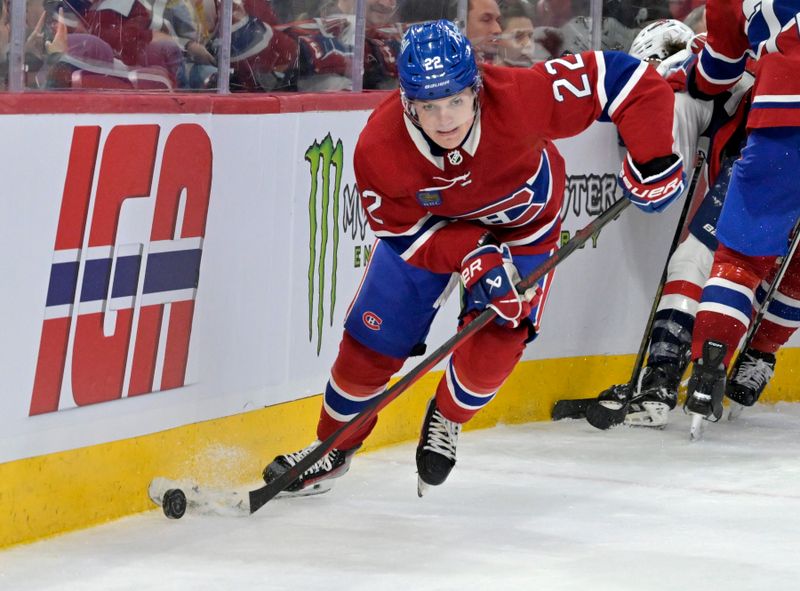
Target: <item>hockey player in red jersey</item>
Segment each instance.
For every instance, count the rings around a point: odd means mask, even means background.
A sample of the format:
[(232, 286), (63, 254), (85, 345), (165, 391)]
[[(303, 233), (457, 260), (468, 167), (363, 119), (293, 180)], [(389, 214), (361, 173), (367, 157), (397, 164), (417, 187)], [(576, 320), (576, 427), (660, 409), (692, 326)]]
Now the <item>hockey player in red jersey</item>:
[[(556, 59), (525, 69), (484, 66), (479, 71), (469, 41), (448, 20), (413, 25), (405, 34), (398, 63), (401, 88), (378, 106), (360, 135), (353, 162), (364, 211), (378, 238), (365, 277), (346, 317), (344, 335), (325, 392), (316, 436), (321, 440), (358, 415), (371, 398), (382, 392), (407, 357), (419, 353), (452, 277), (460, 277), (465, 293), (460, 321), (462, 325), (489, 306), (498, 316), (454, 352), (427, 408), (416, 453), (420, 490), (444, 482), (455, 463), (460, 427), (491, 401), (520, 358), (526, 343), (535, 338), (553, 274), (544, 276), (537, 287), (522, 295), (513, 287), (557, 249), (565, 177), (564, 162), (551, 140), (578, 134), (596, 120), (614, 121), (629, 151), (623, 163), (620, 183), (626, 196), (643, 211), (660, 211), (684, 190), (682, 159), (672, 152), (672, 91), (656, 72), (634, 58), (618, 52), (587, 52)], [(326, 490), (331, 478), (345, 473), (356, 450), (375, 425), (374, 420), (316, 463), (287, 489), (302, 494)], [(278, 456), (264, 469), (265, 480), (270, 483), (318, 445), (318, 440), (303, 450)]]
[[(793, 174), (800, 166), (800, 56), (800, 0), (777, 0), (767, 3), (710, 0), (707, 4), (708, 41), (699, 58), (688, 70), (688, 91), (699, 98), (713, 96), (735, 84), (743, 74), (748, 56), (757, 58), (756, 77), (751, 110), (747, 122), (749, 134), (741, 159), (734, 164), (731, 181), (717, 228), (719, 242), (710, 277), (705, 284), (697, 315), (692, 346), (693, 371), (685, 407), (693, 416), (692, 437), (700, 436), (703, 418), (717, 420), (721, 417), (726, 369), (750, 322), (757, 287), (773, 267), (776, 257), (786, 254), (790, 232), (800, 214), (800, 203)], [(787, 276), (787, 280), (798, 284), (782, 286), (793, 299), (788, 304), (800, 312), (800, 281)]]

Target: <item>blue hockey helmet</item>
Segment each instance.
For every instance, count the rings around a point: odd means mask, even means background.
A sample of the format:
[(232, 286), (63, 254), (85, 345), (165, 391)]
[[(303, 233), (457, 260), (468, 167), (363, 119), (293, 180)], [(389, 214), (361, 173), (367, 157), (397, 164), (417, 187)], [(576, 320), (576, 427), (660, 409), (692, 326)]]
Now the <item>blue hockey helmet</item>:
[(399, 82), (404, 101), (415, 100), (436, 100), (454, 95), (469, 87), (473, 87), (477, 92), (480, 82), (480, 78), (472, 47), (469, 41), (464, 37), (455, 24), (447, 20), (439, 20), (412, 25), (406, 32), (403, 38), (398, 63)]

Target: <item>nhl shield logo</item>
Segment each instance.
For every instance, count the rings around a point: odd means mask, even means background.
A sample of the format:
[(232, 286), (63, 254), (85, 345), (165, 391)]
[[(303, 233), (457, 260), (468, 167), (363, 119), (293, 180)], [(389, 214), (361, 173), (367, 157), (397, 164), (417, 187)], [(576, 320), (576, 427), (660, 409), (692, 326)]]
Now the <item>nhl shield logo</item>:
[(454, 150), (447, 153), (447, 158), (451, 165), (456, 166), (463, 162), (463, 156), (459, 150)]

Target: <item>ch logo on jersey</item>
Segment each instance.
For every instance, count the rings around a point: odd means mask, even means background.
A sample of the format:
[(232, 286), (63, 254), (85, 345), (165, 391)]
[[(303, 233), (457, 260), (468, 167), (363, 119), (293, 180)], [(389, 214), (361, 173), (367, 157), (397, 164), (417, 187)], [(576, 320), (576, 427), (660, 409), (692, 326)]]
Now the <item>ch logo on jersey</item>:
[(493, 204), (470, 215), (470, 219), (478, 219), (485, 224), (512, 226), (523, 226), (538, 216), (546, 203), (534, 203), (535, 193), (530, 187), (525, 186), (512, 194), (499, 200)]
[[(30, 416), (184, 386), (211, 186), (212, 149), (208, 134), (197, 124), (181, 124), (172, 129), (164, 139), (159, 125), (121, 125), (112, 128), (103, 140), (100, 126), (79, 126), (74, 129), (56, 236), (30, 408)], [(155, 170), (159, 170), (157, 186), (153, 183)], [(100, 166), (95, 185), (95, 168)]]
[(502, 225), (508, 227), (517, 227), (526, 225), (536, 218), (549, 203), (552, 192), (549, 161), (546, 151), (544, 152), (538, 169), (534, 175), (528, 179), (526, 183), (511, 193), (497, 199), (492, 203), (477, 210), (458, 216), (466, 219), (477, 220), (487, 225)]
[(368, 311), (362, 315), (362, 320), (365, 326), (371, 330), (376, 331), (380, 331), (383, 320), (376, 314), (372, 312)]

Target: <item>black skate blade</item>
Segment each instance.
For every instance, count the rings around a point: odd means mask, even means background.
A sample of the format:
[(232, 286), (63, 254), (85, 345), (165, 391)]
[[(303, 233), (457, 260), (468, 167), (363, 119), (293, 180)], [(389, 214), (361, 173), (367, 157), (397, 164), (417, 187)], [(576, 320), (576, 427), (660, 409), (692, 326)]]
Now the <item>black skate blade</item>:
[(595, 398), (585, 398), (581, 399), (566, 399), (558, 400), (552, 409), (551, 416), (552, 420), (555, 421), (566, 419), (581, 419), (586, 417), (586, 412), (589, 405), (597, 399)]

